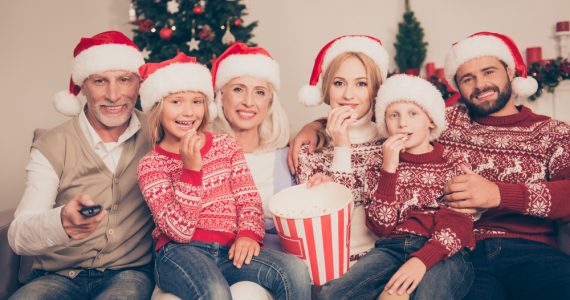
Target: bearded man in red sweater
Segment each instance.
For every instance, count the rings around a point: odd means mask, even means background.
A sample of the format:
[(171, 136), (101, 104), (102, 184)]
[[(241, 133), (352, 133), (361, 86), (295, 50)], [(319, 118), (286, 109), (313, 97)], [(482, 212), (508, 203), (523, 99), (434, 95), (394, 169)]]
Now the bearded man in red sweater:
[[(455, 177), (446, 184), (444, 199), (452, 209), (473, 214), (483, 212), (481, 219), (474, 224), (474, 232), (477, 243), (471, 257), (475, 271), (475, 280), (467, 299), (570, 299), (570, 257), (559, 250), (556, 243), (557, 223), (570, 222), (570, 125), (532, 112), (528, 107), (515, 105), (515, 97), (526, 97), (534, 94), (537, 88), (536, 80), (526, 75), (526, 67), (514, 42), (504, 35), (487, 32), (480, 32), (454, 44), (447, 55), (445, 69), (449, 84), (459, 90), (462, 102), (447, 109), (448, 129), (440, 136), (439, 142), (452, 151), (460, 151), (471, 164), (472, 171)], [(322, 121), (307, 125), (291, 144), (290, 165), (294, 164), (300, 144), (315, 144), (315, 128), (322, 126)]]
[(479, 32), (453, 45), (446, 58), (445, 69), (450, 84), (459, 90), (463, 104), (450, 108), (447, 113), (449, 128), (440, 138), (441, 143), (468, 156), (473, 169), (473, 173), (455, 177), (445, 185), (445, 199), (450, 207), (466, 212), (484, 211), (482, 218), (473, 226), (477, 241), (476, 248), (471, 255), (475, 270), (475, 280), (467, 299), (570, 299), (570, 257), (556, 248), (556, 223), (570, 221), (570, 128), (568, 124), (535, 114), (527, 107), (515, 105), (515, 96), (526, 97), (535, 93), (537, 85), (533, 77), (527, 77), (526, 68), (518, 49), (511, 39), (501, 34)]

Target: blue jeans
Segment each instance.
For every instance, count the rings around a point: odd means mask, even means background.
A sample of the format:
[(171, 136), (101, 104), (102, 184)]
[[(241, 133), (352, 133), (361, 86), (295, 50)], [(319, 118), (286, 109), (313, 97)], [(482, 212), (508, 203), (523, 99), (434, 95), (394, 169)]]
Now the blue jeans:
[(570, 299), (570, 256), (569, 256), (550, 246), (542, 243), (521, 239), (497, 238), (490, 238), (478, 242), (471, 256), (475, 272), (475, 280), (467, 299), (481, 300), (490, 299)]
[(152, 264), (142, 267), (117, 270), (111, 270), (99, 271), (92, 269), (84, 270), (78, 274), (75, 278), (66, 277), (55, 273), (37, 270), (32, 273), (31, 280), (12, 295), (10, 299), (44, 299), (49, 300), (96, 299), (100, 300), (107, 299), (150, 299), (154, 286), (154, 280), (152, 272)]
[(155, 276), (158, 286), (164, 291), (174, 294), (183, 299), (231, 299), (229, 286), (239, 281), (251, 281), (259, 284), (268, 290), (279, 299), (310, 299), (310, 279), (307, 266), (297, 257), (278, 251), (262, 248), (259, 255), (254, 257), (249, 265), (244, 264), (241, 269), (236, 268), (228, 257), (229, 247), (213, 243), (206, 243), (194, 241), (186, 244), (168, 243), (158, 251), (155, 261)]
[[(428, 239), (424, 237), (412, 235), (407, 237), (397, 238), (388, 238), (377, 241), (375, 247), (358, 261), (344, 276), (328, 283), (323, 287), (319, 295), (319, 299), (376, 299), (394, 273), (410, 258), (410, 254), (421, 248)], [(473, 281), (473, 269), (466, 250), (462, 250), (451, 257), (440, 262), (427, 271), (420, 283), (411, 296), (411, 299), (460, 299), (466, 295)]]

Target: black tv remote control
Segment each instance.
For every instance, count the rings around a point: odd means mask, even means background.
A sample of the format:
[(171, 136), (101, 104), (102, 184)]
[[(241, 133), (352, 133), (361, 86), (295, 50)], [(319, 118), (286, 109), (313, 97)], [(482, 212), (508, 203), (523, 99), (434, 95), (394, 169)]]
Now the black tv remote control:
[(87, 217), (91, 217), (97, 215), (101, 210), (101, 205), (94, 205), (90, 206), (86, 206), (82, 207), (79, 211), (83, 216)]

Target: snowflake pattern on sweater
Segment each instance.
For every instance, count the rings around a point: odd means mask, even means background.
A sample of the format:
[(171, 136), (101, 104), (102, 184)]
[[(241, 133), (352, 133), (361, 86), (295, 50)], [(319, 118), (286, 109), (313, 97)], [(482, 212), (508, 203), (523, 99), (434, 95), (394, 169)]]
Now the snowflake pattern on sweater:
[(447, 109), (448, 130), (440, 136), (440, 142), (452, 151), (458, 151), (464, 153), (476, 173), (496, 183), (500, 188), (501, 201), (500, 208), (488, 210), (475, 225), (476, 240), (493, 237), (522, 238), (555, 245), (555, 221), (570, 221), (570, 200), (568, 192), (570, 188), (570, 125), (547, 117), (535, 114), (529, 109), (523, 106), (518, 107), (519, 113), (511, 116), (497, 117), (470, 118), (467, 108), (462, 104)]
[(157, 243), (156, 248), (158, 249), (169, 241), (185, 243), (195, 240), (230, 245), (238, 237), (247, 236), (261, 243), (264, 233), (264, 221), (260, 198), (240, 147), (236, 140), (226, 135), (214, 135), (205, 131), (206, 141), (201, 151), (203, 164), (201, 171), (193, 171), (184, 168), (179, 154), (168, 152), (158, 145), (140, 160), (138, 171), (138, 181), (146, 201), (152, 213), (156, 226), (152, 234)]
[(298, 158), (299, 163), (296, 172), (296, 178), (298, 183), (302, 183), (307, 182), (309, 178), (316, 174), (321, 173), (331, 177), (334, 181), (343, 185), (351, 189), (354, 201), (356, 206), (362, 206), (366, 198), (365, 196), (370, 190), (375, 189), (375, 186), (369, 187), (365, 179), (367, 172), (370, 168), (381, 166), (382, 158), (381, 146), (384, 140), (380, 139), (376, 139), (360, 144), (352, 144), (351, 167), (353, 172), (344, 172), (332, 171), (331, 168), (334, 155), (334, 146), (324, 147), (310, 154), (307, 146), (302, 146)]
[(406, 236), (412, 234), (427, 237), (428, 240), (423, 247), (412, 255), (422, 260), (428, 269), (444, 259), (453, 255), (464, 248), (473, 249), (475, 243), (472, 232), (473, 221), (470, 216), (447, 209), (436, 201), (442, 194), (445, 183), (455, 176), (462, 173), (459, 166), (466, 161), (460, 153), (445, 151), (441, 144), (434, 143), (434, 150), (428, 153), (417, 155), (406, 153), (400, 154), (400, 160), (396, 173), (385, 172), (381, 167), (369, 170), (367, 177), (368, 185), (378, 184), (372, 191), (366, 206), (367, 225), (379, 236), (390, 237)]

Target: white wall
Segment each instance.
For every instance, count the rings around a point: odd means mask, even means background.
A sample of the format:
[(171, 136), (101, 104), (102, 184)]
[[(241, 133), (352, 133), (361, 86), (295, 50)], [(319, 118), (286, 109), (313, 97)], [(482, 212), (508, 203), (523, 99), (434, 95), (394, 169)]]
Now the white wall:
[[(56, 91), (67, 88), (72, 50), (79, 39), (113, 27), (130, 35), (130, 27), (127, 23), (129, 0), (66, 0), (38, 1), (26, 0), (14, 1), (0, 0), (0, 56), (2, 63), (0, 70), (0, 90), (4, 92), (0, 114), (0, 128), (4, 141), (1, 148), (0, 210), (16, 206), (24, 190), (25, 170), (33, 129), (37, 127), (51, 127), (65, 120), (52, 109), (51, 98)], [(327, 107), (306, 109), (296, 102), (297, 89), (308, 82), (314, 58), (321, 47), (331, 39), (342, 34), (368, 34), (381, 38), (392, 57), (397, 26), (402, 17), (404, 1), (384, 0), (246, 0), (249, 14), (245, 20), (259, 20), (254, 41), (267, 48), (280, 63), (282, 71), (282, 88), (280, 98), (290, 117), (293, 131), (297, 131), (303, 124), (326, 113)], [(552, 0), (537, 1), (533, 0), (412, 0), (412, 7), (426, 32), (426, 39), (429, 43), (427, 61), (433, 61), (441, 68), (446, 51), (451, 43), (472, 33), (485, 30), (501, 32), (513, 37), (522, 51), (531, 46), (542, 46), (545, 59), (556, 56), (556, 44), (553, 36), (554, 26), (557, 21), (570, 20), (570, 1)]]

